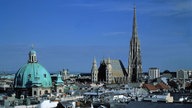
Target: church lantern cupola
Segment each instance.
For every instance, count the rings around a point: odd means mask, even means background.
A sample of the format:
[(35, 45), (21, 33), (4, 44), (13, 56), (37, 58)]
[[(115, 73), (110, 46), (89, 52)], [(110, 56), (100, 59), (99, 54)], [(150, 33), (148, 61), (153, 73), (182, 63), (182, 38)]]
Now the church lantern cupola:
[(32, 49), (29, 53), (29, 58), (28, 63), (37, 63), (38, 62), (37, 59), (36, 51)]

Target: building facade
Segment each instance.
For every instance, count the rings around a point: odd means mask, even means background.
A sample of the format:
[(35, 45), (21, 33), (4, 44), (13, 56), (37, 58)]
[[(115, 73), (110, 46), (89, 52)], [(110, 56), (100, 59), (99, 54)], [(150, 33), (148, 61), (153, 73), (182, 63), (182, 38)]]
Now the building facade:
[(60, 71), (62, 79), (62, 80), (66, 81), (65, 80), (69, 79), (69, 70), (67, 69), (62, 69), (64, 70)]
[(192, 70), (178, 70), (176, 73), (177, 80), (178, 79), (192, 79)]
[(192, 80), (192, 70), (179, 70), (176, 72), (176, 76), (177, 80), (180, 80), (181, 84), (182, 85), (178, 88), (182, 88), (185, 89), (186, 87), (186, 81), (188, 81)]
[(139, 82), (139, 81), (142, 76), (142, 62), (141, 58), (140, 43), (138, 36), (137, 30), (136, 17), (136, 8), (134, 7), (133, 25), (132, 36), (130, 43), (129, 55), (128, 64), (128, 78), (129, 82), (136, 83), (134, 82)]
[(160, 69), (155, 67), (151, 68), (150, 67), (148, 73), (149, 79), (153, 79), (161, 77), (160, 76)]
[(98, 69), (96, 65), (96, 61), (95, 58), (93, 63), (92, 70), (92, 82), (103, 82), (108, 84), (115, 83), (126, 83), (127, 81), (127, 73), (124, 67), (122, 62), (120, 61), (122, 60), (112, 60), (109, 58), (107, 59), (103, 59), (100, 63), (100, 65)]

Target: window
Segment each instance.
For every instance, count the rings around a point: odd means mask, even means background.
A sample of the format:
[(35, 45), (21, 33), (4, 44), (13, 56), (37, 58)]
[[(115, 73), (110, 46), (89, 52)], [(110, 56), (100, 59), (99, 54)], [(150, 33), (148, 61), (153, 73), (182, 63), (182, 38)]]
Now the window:
[(44, 74), (44, 78), (46, 78), (46, 74)]
[(36, 91), (34, 91), (34, 95), (36, 95)]
[(59, 89), (59, 93), (63, 92), (61, 91), (63, 90)]
[(48, 92), (49, 91), (45, 90), (44, 94), (48, 94)]
[(39, 91), (40, 96), (41, 95), (41, 91)]
[(28, 77), (29, 80), (31, 78), (31, 74), (29, 74)]

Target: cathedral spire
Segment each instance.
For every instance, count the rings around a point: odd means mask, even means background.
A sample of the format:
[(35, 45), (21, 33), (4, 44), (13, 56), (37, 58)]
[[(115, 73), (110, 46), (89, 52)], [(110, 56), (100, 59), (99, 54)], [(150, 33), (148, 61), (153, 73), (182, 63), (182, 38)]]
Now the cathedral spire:
[(140, 48), (140, 44), (137, 31), (136, 13), (136, 6), (134, 6), (133, 24), (133, 28), (131, 29), (133, 29), (132, 33), (132, 37), (130, 43), (129, 56), (128, 65), (129, 63), (128, 68), (128, 78), (129, 82), (139, 82), (140, 78), (141, 78), (142, 70), (141, 54)]
[(134, 4), (134, 11), (133, 22), (133, 26), (132, 31), (133, 29), (132, 33), (132, 37), (138, 37), (137, 31), (137, 27), (136, 14), (136, 6)]

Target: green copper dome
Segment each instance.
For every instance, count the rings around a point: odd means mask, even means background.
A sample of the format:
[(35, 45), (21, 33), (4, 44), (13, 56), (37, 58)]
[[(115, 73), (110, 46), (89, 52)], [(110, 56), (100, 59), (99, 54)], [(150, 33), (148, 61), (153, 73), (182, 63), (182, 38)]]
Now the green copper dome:
[(29, 58), (28, 63), (22, 66), (17, 72), (15, 76), (14, 83), (14, 87), (17, 88), (31, 88), (32, 86), (47, 87), (45, 88), (49, 87), (52, 87), (52, 81), (51, 77), (49, 73), (43, 66), (38, 63), (37, 64), (36, 56), (36, 52), (33, 50), (32, 49), (29, 53)]

